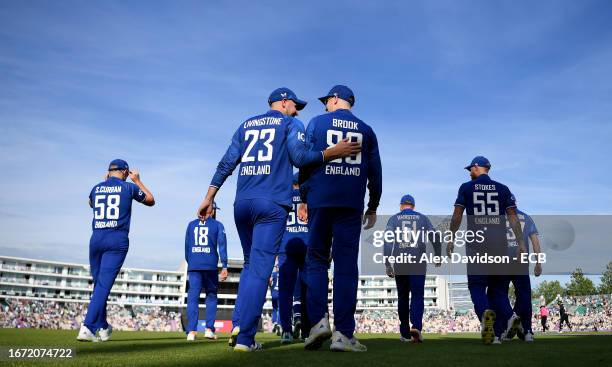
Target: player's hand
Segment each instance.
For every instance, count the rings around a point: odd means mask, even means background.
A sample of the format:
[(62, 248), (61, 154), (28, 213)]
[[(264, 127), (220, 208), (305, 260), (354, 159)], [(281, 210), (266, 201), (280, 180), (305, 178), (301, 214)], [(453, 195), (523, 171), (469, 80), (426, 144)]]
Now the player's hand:
[(225, 281), (228, 277), (228, 272), (227, 268), (222, 268), (222, 269), (220, 273), (220, 280), (221, 282)]
[(450, 242), (447, 244), (447, 248), (446, 250), (448, 258), (449, 256), (450, 258), (454, 250), (454, 243)]
[(134, 182), (140, 181), (140, 175), (138, 170), (134, 169), (133, 169), (129, 171), (129, 178)]
[(390, 277), (390, 278), (394, 278), (395, 275), (394, 272), (393, 268), (389, 265), (387, 265), (386, 268), (386, 275)]
[(204, 221), (209, 218), (212, 214), (213, 210), (213, 200), (206, 197), (200, 205), (198, 209), (196, 214), (198, 218), (202, 221)]
[(519, 250), (519, 256), (523, 253), (527, 253), (527, 251), (526, 247), (523, 243), (519, 243), (518, 252)]
[(536, 263), (534, 270), (534, 275), (537, 277), (541, 275), (542, 271), (542, 266), (540, 262)]
[(305, 203), (301, 203), (298, 207), (298, 217), (300, 221), (307, 223), (308, 221), (308, 213), (307, 204)]
[(375, 224), (377, 219), (376, 212), (368, 209), (365, 213), (363, 217), (362, 224), (364, 224), (363, 228), (367, 230), (368, 229), (372, 228)]
[(327, 161), (332, 160), (338, 158), (342, 158), (350, 156), (356, 155), (361, 152), (361, 145), (356, 142), (350, 142), (348, 138), (345, 138), (333, 146), (329, 148), (324, 151), (324, 155)]

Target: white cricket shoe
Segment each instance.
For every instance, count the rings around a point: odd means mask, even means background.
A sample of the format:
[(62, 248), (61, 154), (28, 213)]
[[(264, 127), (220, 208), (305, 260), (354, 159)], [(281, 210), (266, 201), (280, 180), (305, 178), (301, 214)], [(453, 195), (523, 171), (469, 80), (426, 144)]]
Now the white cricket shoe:
[(411, 338), (406, 338), (402, 336), (401, 335), (399, 341), (405, 343), (409, 343), (411, 342)]
[(192, 331), (188, 333), (187, 337), (187, 341), (195, 341), (197, 336), (197, 332), (193, 331)]
[(108, 341), (111, 337), (112, 333), (113, 330), (111, 325), (109, 323), (108, 328), (104, 329), (100, 329), (98, 332), (99, 339), (103, 342), (104, 342)]
[(350, 339), (340, 332), (335, 330), (332, 337), (332, 342), (330, 346), (330, 351), (351, 352), (363, 352), (367, 351), (367, 347), (359, 342), (354, 336)]
[(85, 325), (81, 325), (81, 327), (79, 331), (79, 333), (76, 339), (79, 341), (85, 341), (95, 342), (99, 341), (95, 334), (90, 331)]
[(515, 313), (513, 313), (507, 323), (507, 327), (505, 331), (503, 332), (502, 337), (505, 340), (511, 340), (516, 336), (519, 329), (519, 326), (521, 326), (521, 320), (519, 316)]
[(234, 348), (234, 352), (251, 352), (262, 351), (263, 349), (262, 344), (255, 342), (250, 346), (249, 346), (241, 344), (236, 344)]
[(206, 328), (205, 331), (204, 337), (207, 339), (213, 340), (217, 340), (218, 337), (217, 336), (210, 328)]
[(497, 345), (503, 344), (502, 343), (501, 338), (496, 336), (495, 338), (494, 336), (493, 342), (490, 344)]
[(423, 341), (423, 337), (421, 331), (415, 328), (411, 328), (410, 331), (411, 336), (413, 344), (414, 343), (422, 343)]
[(534, 341), (534, 336), (532, 332), (528, 332), (525, 336), (524, 341), (526, 342), (530, 342), (530, 343)]
[(238, 326), (234, 326), (232, 330), (229, 338), (228, 343), (230, 347), (235, 347), (237, 342), (237, 337), (240, 331), (240, 327)]
[(316, 324), (311, 328), (310, 333), (304, 344), (305, 349), (312, 350), (319, 349), (325, 341), (331, 337), (332, 333), (326, 313), (323, 318)]

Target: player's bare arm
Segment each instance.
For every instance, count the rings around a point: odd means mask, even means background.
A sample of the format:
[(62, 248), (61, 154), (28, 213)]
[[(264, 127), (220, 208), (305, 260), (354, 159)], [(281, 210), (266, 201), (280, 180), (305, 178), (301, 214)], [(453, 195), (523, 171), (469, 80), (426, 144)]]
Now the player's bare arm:
[(140, 175), (138, 170), (133, 169), (129, 171), (129, 177), (139, 188), (141, 190), (145, 193), (145, 199), (142, 203), (145, 205), (149, 206), (153, 206), (155, 204), (155, 200), (153, 195), (147, 187), (142, 182), (140, 178)]
[(526, 253), (527, 251), (523, 236), (522, 230), (520, 224), (516, 211), (516, 208), (512, 207), (506, 209), (506, 213), (508, 221), (513, 232), (517, 240), (519, 248), (519, 253)]
[(464, 207), (458, 205), (454, 207), (454, 211), (451, 219), (450, 226), (450, 230), (452, 234), (451, 240), (447, 245), (447, 255), (450, 257), (454, 250), (454, 238), (456, 233), (459, 229), (464, 211)]
[[(534, 233), (530, 235), (530, 240), (533, 248), (533, 252), (537, 254), (541, 253), (541, 249), (538, 235)], [(537, 277), (541, 275), (542, 271), (542, 266), (540, 262), (538, 256), (537, 260), (538, 259), (534, 269), (534, 275)]]

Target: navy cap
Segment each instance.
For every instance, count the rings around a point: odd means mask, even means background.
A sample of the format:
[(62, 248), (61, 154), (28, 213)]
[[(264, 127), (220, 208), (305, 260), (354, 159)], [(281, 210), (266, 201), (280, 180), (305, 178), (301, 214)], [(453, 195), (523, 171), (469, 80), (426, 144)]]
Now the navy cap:
[(400, 204), (408, 204), (415, 205), (415, 201), (412, 195), (406, 194), (408, 195), (404, 195), (401, 199)]
[(466, 166), (465, 169), (469, 171), (473, 166), (490, 168), (492, 166), (491, 165), (488, 159), (483, 156), (477, 156), (471, 161), (470, 165)]
[(350, 103), (351, 106), (353, 106), (355, 102), (355, 97), (353, 91), (348, 87), (344, 85), (336, 85), (329, 91), (327, 95), (319, 98), (319, 99), (325, 106), (327, 99), (331, 97), (336, 96)]
[(295, 185), (299, 184), (299, 173), (295, 172), (297, 173), (294, 173), (293, 178), (293, 184)]
[(307, 104), (307, 102), (302, 100), (298, 99), (295, 93), (291, 89), (284, 87), (276, 89), (271, 93), (269, 97), (268, 102), (270, 104), (277, 101), (281, 101), (284, 99), (291, 100), (295, 102), (297, 111), (302, 110)]
[(129, 169), (129, 165), (128, 164), (125, 160), (120, 159), (116, 159), (110, 162), (108, 170), (110, 171), (117, 170), (122, 170)]

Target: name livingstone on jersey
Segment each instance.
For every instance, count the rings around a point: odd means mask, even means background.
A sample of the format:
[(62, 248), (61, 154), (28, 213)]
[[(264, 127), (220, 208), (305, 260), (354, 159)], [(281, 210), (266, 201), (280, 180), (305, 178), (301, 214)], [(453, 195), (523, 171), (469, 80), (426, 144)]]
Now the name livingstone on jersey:
[(262, 118), (249, 120), (247, 121), (243, 124), (243, 128), (257, 127), (260, 126), (276, 125), (280, 125), (283, 119), (282, 118), (274, 117), (264, 117)]

